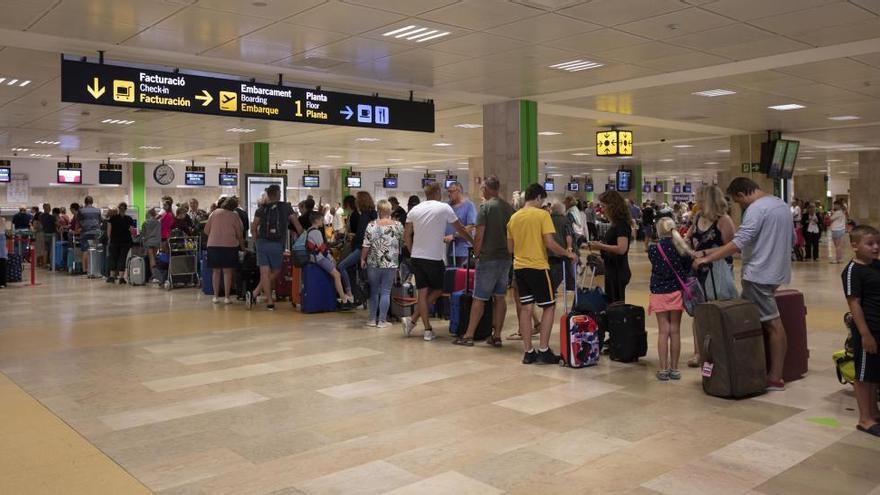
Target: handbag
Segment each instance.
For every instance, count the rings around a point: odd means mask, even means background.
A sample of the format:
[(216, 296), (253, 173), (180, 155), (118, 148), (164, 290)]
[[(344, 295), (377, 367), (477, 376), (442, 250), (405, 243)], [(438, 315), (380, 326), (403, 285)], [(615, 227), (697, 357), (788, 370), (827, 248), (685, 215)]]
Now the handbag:
[(706, 295), (706, 300), (713, 300), (717, 301), (735, 299), (740, 296), (736, 288), (732, 268), (724, 259), (714, 261), (709, 267), (709, 273), (707, 277), (711, 277), (713, 288), (712, 294), (707, 290), (704, 291)]
[(584, 271), (580, 286), (575, 288), (575, 296), (572, 308), (576, 313), (598, 315), (607, 309), (608, 302), (604, 292), (601, 288), (594, 286), (594, 281), (596, 274), (595, 264), (590, 271), (591, 275), (590, 281), (588, 285), (583, 284), (587, 272)]
[(678, 273), (665, 253), (660, 242), (657, 247), (661, 255), (674, 274), (682, 289), (683, 302), (684, 308), (688, 315), (693, 316), (697, 305), (706, 301), (706, 297), (697, 278), (692, 276), (685, 281)]

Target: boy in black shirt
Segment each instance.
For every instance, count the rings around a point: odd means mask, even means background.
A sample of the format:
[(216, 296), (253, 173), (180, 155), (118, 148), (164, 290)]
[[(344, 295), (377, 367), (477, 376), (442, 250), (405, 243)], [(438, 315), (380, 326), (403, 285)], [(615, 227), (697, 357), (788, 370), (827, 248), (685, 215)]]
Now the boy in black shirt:
[(852, 331), (856, 375), (854, 385), (856, 398), (859, 410), (859, 422), (857, 429), (875, 436), (880, 436), (880, 411), (877, 400), (880, 383), (880, 354), (878, 354), (878, 340), (880, 340), (880, 259), (880, 231), (870, 226), (858, 226), (853, 229), (850, 236), (855, 255), (841, 274), (846, 298), (858, 332)]

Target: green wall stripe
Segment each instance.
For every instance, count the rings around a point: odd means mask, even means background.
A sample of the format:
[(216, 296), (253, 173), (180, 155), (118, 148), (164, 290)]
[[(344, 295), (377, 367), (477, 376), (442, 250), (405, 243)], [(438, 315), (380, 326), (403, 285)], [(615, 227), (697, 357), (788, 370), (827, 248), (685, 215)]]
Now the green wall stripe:
[(641, 165), (635, 165), (633, 168), (633, 173), (632, 186), (635, 190), (635, 205), (641, 206), (643, 199), (643, 173)]
[(347, 184), (347, 179), (349, 176), (350, 169), (342, 169), (340, 176), (341, 180), (341, 192), (340, 201), (350, 194), (350, 190)]
[(525, 190), (529, 185), (538, 181), (538, 165), (537, 158), (538, 154), (537, 135), (537, 103), (533, 101), (520, 100), (520, 135), (521, 141), (520, 146), (520, 186), (521, 190)]
[(137, 207), (138, 213), (138, 226), (142, 226), (145, 219), (146, 199), (146, 183), (145, 164), (142, 162), (132, 162), (131, 185), (131, 202), (133, 206)]
[(269, 173), (270, 169), (269, 158), (269, 143), (258, 143), (254, 143), (254, 173)]

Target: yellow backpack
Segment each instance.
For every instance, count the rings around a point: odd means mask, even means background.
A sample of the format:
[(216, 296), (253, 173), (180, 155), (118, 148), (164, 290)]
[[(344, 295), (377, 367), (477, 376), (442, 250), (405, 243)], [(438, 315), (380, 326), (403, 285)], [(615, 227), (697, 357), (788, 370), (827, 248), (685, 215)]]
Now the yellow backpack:
[(841, 384), (852, 384), (855, 380), (855, 370), (854, 357), (852, 353), (845, 349), (837, 351), (832, 354), (832, 358), (836, 364), (837, 377)]

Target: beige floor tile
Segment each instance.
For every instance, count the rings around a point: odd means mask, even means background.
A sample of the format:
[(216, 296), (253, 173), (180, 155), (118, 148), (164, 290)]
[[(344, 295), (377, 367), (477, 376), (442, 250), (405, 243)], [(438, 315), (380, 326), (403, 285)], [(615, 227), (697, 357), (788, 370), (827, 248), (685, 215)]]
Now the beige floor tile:
[(388, 492), (385, 495), (446, 495), (450, 494), (463, 495), (501, 495), (503, 491), (491, 486), (468, 477), (454, 471), (449, 471)]
[(740, 495), (752, 488), (751, 484), (736, 477), (722, 470), (698, 463), (693, 463), (677, 469), (642, 484), (643, 487), (668, 495), (702, 495), (706, 493), (711, 493), (717, 495)]
[(309, 495), (335, 495), (339, 494), (362, 495), (378, 495), (418, 481), (419, 477), (384, 461), (375, 461), (369, 463), (336, 472), (332, 474), (297, 485), (298, 489)]
[(477, 373), (493, 368), (489, 365), (473, 361), (460, 361), (433, 367), (394, 374), (386, 377), (372, 379), (318, 390), (329, 396), (341, 399), (349, 399), (368, 396), (407, 388), (473, 373)]
[(568, 383), (559, 385), (546, 389), (536, 391), (495, 402), (494, 404), (528, 414), (537, 414), (619, 390), (622, 387), (610, 385), (596, 381), (588, 382)]
[(162, 459), (161, 461), (138, 465), (128, 465), (128, 469), (152, 490), (159, 491), (211, 478), (226, 471), (253, 466), (246, 459), (225, 448), (207, 450), (193, 454)]
[(616, 438), (609, 437), (586, 429), (579, 429), (552, 436), (543, 438), (524, 448), (574, 465), (581, 465), (590, 461), (631, 445), (631, 442)]
[(121, 430), (156, 423), (232, 408), (244, 406), (267, 400), (267, 397), (248, 391), (243, 391), (236, 393), (226, 394), (182, 402), (174, 405), (132, 411), (100, 417), (103, 422), (115, 430)]

